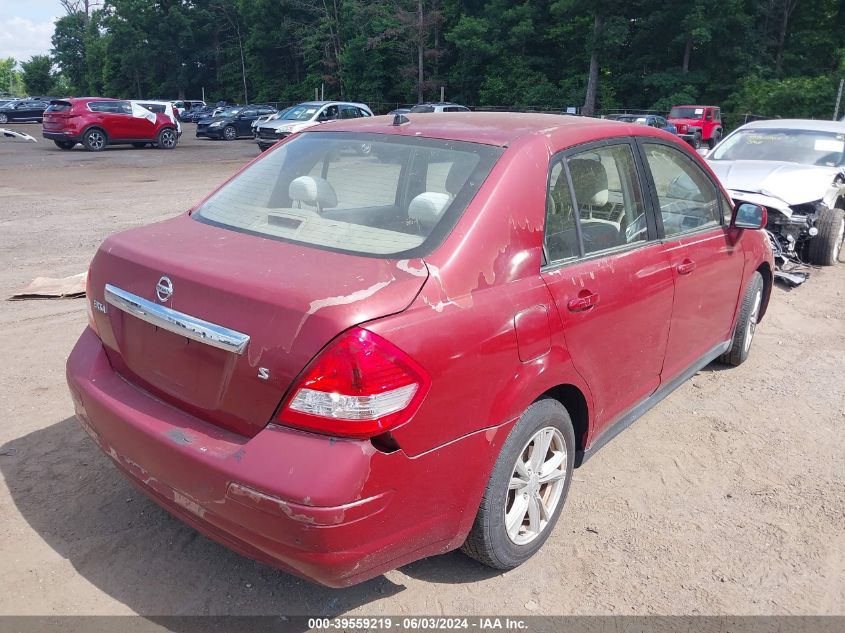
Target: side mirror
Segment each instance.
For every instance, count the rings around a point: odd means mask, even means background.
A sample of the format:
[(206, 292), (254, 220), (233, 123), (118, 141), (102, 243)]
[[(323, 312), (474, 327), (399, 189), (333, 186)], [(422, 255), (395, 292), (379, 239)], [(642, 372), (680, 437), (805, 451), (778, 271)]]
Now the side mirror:
[(732, 225), (734, 228), (758, 230), (766, 226), (767, 222), (767, 212), (765, 207), (755, 204), (745, 202), (741, 202), (735, 207)]

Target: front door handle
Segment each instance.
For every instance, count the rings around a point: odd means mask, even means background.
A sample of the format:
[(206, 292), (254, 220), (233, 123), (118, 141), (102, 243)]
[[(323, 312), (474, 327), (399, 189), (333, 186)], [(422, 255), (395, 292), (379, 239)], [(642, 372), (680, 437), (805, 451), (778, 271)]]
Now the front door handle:
[(696, 266), (695, 262), (689, 259), (685, 259), (682, 263), (677, 266), (676, 269), (679, 275), (687, 275), (693, 272)]
[(570, 300), (567, 305), (570, 312), (581, 312), (590, 310), (596, 306), (599, 300), (599, 294), (585, 290), (580, 292), (579, 296)]

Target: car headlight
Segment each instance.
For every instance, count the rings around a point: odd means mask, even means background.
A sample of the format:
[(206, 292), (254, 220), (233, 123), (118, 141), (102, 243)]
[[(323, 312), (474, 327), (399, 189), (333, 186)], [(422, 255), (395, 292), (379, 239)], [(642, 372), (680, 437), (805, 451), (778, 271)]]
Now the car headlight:
[(224, 125), (225, 122), (223, 121), (218, 121), (213, 123), (208, 127), (213, 128), (218, 128)]
[(289, 126), (282, 126), (284, 127), (277, 128), (277, 133), (290, 133), (293, 129)]

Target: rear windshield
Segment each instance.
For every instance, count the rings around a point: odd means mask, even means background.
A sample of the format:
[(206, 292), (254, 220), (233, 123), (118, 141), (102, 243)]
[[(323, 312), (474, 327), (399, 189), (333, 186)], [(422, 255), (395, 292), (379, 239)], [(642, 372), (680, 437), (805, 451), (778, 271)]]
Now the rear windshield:
[(431, 113), (435, 111), (434, 107), (429, 105), (416, 105), (418, 106), (413, 106), (410, 110), (411, 113)]
[(64, 112), (70, 110), (73, 104), (63, 101), (56, 101), (51, 103), (45, 111), (46, 112)]
[(669, 118), (701, 119), (704, 113), (704, 108), (698, 107), (673, 107), (669, 114)]
[(473, 143), (383, 135), (321, 132), (306, 132), (293, 138), (252, 165), (219, 190), (194, 212), (193, 217), (203, 222), (265, 237), (310, 245), (325, 249), (378, 257), (418, 257), (427, 255), (448, 234), (478, 190), (503, 150), (497, 147)]

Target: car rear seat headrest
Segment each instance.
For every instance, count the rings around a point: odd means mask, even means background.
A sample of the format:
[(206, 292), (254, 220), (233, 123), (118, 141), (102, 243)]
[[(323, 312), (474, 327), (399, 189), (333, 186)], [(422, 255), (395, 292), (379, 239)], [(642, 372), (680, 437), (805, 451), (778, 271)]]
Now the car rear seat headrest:
[(572, 179), (577, 203), (579, 207), (583, 205), (600, 206), (607, 204), (609, 197), (607, 172), (601, 162), (597, 160), (575, 158), (568, 161), (568, 165)]
[(289, 186), (289, 195), (291, 199), (320, 209), (325, 208), (332, 208), (337, 206), (338, 202), (336, 194), (333, 188), (329, 182), (323, 178), (311, 176), (301, 176), (294, 179)]
[(417, 220), (421, 226), (428, 228), (435, 226), (440, 219), (453, 198), (450, 194), (435, 192), (423, 192), (415, 197), (409, 205), (408, 212), (408, 216), (412, 219)]

